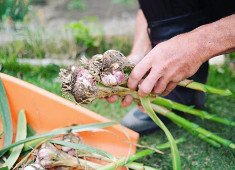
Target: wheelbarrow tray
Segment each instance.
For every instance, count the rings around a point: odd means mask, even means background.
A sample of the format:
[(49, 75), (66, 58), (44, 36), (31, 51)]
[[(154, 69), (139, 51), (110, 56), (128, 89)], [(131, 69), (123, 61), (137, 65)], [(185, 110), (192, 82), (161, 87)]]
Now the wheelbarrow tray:
[[(74, 124), (79, 124), (79, 125), (103, 122), (109, 122), (110, 120), (102, 116), (83, 107), (65, 99), (59, 96), (49, 92), (36, 86), (11, 76), (1, 73), (0, 74), (1, 78), (5, 89), (9, 104), (11, 113), (14, 132), (15, 135), (17, 124), (17, 119), (19, 110), (24, 110), (26, 114), (27, 121), (38, 134), (42, 133)], [(109, 127), (104, 130), (98, 130), (94, 132), (86, 131), (88, 132), (78, 132), (86, 144), (90, 145), (108, 152), (113, 155), (118, 157), (127, 156), (136, 152), (136, 147), (134, 144), (138, 142), (139, 134), (127, 128), (124, 128), (119, 125), (114, 125), (116, 126)], [(1, 138), (0, 143), (0, 147), (3, 148), (3, 141)], [(0, 129), (2, 132), (2, 126), (0, 123)]]

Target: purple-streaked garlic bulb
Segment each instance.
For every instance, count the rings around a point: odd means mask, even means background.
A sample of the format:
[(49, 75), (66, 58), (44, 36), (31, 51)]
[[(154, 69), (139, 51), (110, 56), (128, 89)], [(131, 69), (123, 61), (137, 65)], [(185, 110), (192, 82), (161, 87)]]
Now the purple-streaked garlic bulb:
[(121, 52), (114, 50), (108, 50), (103, 54), (102, 63), (102, 71), (101, 76), (100, 74), (102, 84), (106, 85), (107, 86), (114, 86), (124, 84), (127, 82), (128, 76), (129, 75), (125, 75), (124, 70), (124, 69), (128, 68), (132, 68), (134, 65), (128, 61), (128, 60)]
[(84, 69), (82, 68), (78, 70), (77, 75), (76, 82), (82, 83), (87, 86), (95, 87), (96, 85), (96, 83), (93, 77), (89, 72), (87, 69)]
[(111, 73), (113, 74), (104, 74), (101, 76), (101, 80), (104, 85), (109, 86), (113, 86), (123, 84), (123, 83), (125, 80), (125, 75), (123, 71), (115, 71), (115, 70)]
[(36, 163), (35, 161), (35, 163), (39, 164), (44, 167), (47, 168), (49, 168), (52, 164), (53, 166), (55, 155), (57, 154), (56, 152), (56, 148), (51, 147), (52, 145), (53, 147), (53, 145), (47, 142), (45, 143), (43, 143), (37, 153)]
[(50, 168), (62, 166), (73, 167), (78, 167), (79, 164), (78, 163), (77, 158), (74, 157), (62, 151), (57, 148), (52, 144), (48, 142), (46, 142), (42, 144), (38, 150), (38, 154), (35, 163), (39, 164), (43, 167), (46, 168)]
[(74, 65), (67, 70), (63, 69), (61, 69), (60, 74), (60, 78), (62, 82), (62, 92), (65, 93), (69, 93), (73, 95), (75, 99), (76, 102), (81, 103), (89, 103), (95, 99), (95, 95), (97, 92), (96, 82), (94, 78), (89, 72), (88, 70), (83, 67)]

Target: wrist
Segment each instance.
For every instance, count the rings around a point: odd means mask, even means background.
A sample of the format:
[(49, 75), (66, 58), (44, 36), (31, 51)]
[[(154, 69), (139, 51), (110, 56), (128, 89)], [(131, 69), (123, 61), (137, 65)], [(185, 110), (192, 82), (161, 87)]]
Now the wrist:
[(135, 44), (132, 49), (130, 54), (129, 54), (128, 58), (133, 61), (133, 62), (137, 64), (140, 61), (152, 50), (152, 48), (151, 44), (145, 44), (147, 43), (143, 44), (142, 43), (142, 47), (141, 45), (137, 45)]

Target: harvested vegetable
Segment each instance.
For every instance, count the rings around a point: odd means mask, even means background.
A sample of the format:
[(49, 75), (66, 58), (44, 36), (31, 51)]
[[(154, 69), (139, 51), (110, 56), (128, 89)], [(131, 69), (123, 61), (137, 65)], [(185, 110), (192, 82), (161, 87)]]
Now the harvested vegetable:
[[(86, 104), (91, 102), (96, 99), (101, 99), (116, 94), (123, 98), (128, 94), (133, 96), (134, 100), (138, 105), (142, 104), (147, 112), (154, 121), (163, 129), (171, 144), (172, 158), (172, 163), (173, 169), (181, 169), (179, 152), (172, 136), (165, 126), (159, 120), (152, 110), (153, 110), (167, 117), (175, 123), (182, 126), (188, 131), (203, 140), (216, 147), (220, 147), (220, 144), (234, 149), (234, 142), (224, 139), (202, 128), (191, 122), (176, 115), (165, 107), (171, 108), (181, 111), (203, 118), (208, 119), (231, 126), (235, 125), (234, 121), (225, 118), (221, 118), (207, 112), (194, 109), (190, 106), (186, 106), (151, 94), (145, 99), (141, 99), (137, 92), (129, 90), (126, 85), (129, 75), (129, 74), (135, 65), (129, 61), (123, 54), (118, 51), (113, 50), (109, 50), (102, 54), (94, 55), (90, 60), (84, 57), (81, 59), (82, 66), (72, 66), (68, 69), (61, 69), (60, 74), (59, 73), (62, 83), (62, 92), (72, 94), (76, 102)], [(177, 85), (196, 90), (202, 91), (207, 93), (211, 93), (234, 98), (235, 94), (227, 89), (220, 89), (186, 79), (181, 82)], [(150, 102), (160, 105), (160, 106), (150, 104)]]

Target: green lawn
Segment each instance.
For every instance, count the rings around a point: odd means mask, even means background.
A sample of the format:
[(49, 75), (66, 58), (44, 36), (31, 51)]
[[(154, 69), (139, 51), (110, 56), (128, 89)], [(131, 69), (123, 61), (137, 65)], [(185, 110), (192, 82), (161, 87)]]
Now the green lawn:
[[(235, 151), (224, 147), (218, 148), (214, 148), (200, 139), (193, 136), (181, 128), (170, 122), (167, 126), (175, 138), (183, 136), (187, 137), (187, 141), (179, 145), (178, 144), (181, 157), (183, 169), (231, 169), (235, 169)], [(61, 95), (60, 88), (60, 83), (58, 80), (59, 67), (55, 65), (51, 65), (46, 67), (34, 67), (27, 65), (20, 65), (16, 62), (12, 62), (3, 64), (1, 72), (20, 78), (56, 94)], [(235, 120), (235, 100), (224, 97), (213, 95), (208, 95), (205, 109), (209, 112), (220, 116)], [(221, 68), (211, 67), (210, 70), (208, 84), (212, 85), (219, 88), (227, 88), (235, 92), (235, 69), (229, 69), (229, 64), (227, 64)], [(120, 107), (120, 101), (114, 104), (109, 104), (104, 100), (97, 100), (91, 104), (83, 106), (111, 119), (119, 121), (131, 108), (124, 108)], [(192, 116), (186, 116), (186, 118), (215, 133), (220, 136), (235, 142), (235, 128), (227, 126), (207, 120), (201, 120), (200, 118)], [(156, 154), (146, 157), (139, 161), (151, 166), (163, 169), (171, 169), (171, 165), (170, 150), (166, 150), (165, 155)], [(168, 141), (162, 131), (158, 131), (148, 135), (141, 136), (139, 143), (144, 145), (153, 146)], [(133, 103), (132, 107), (134, 107)]]

